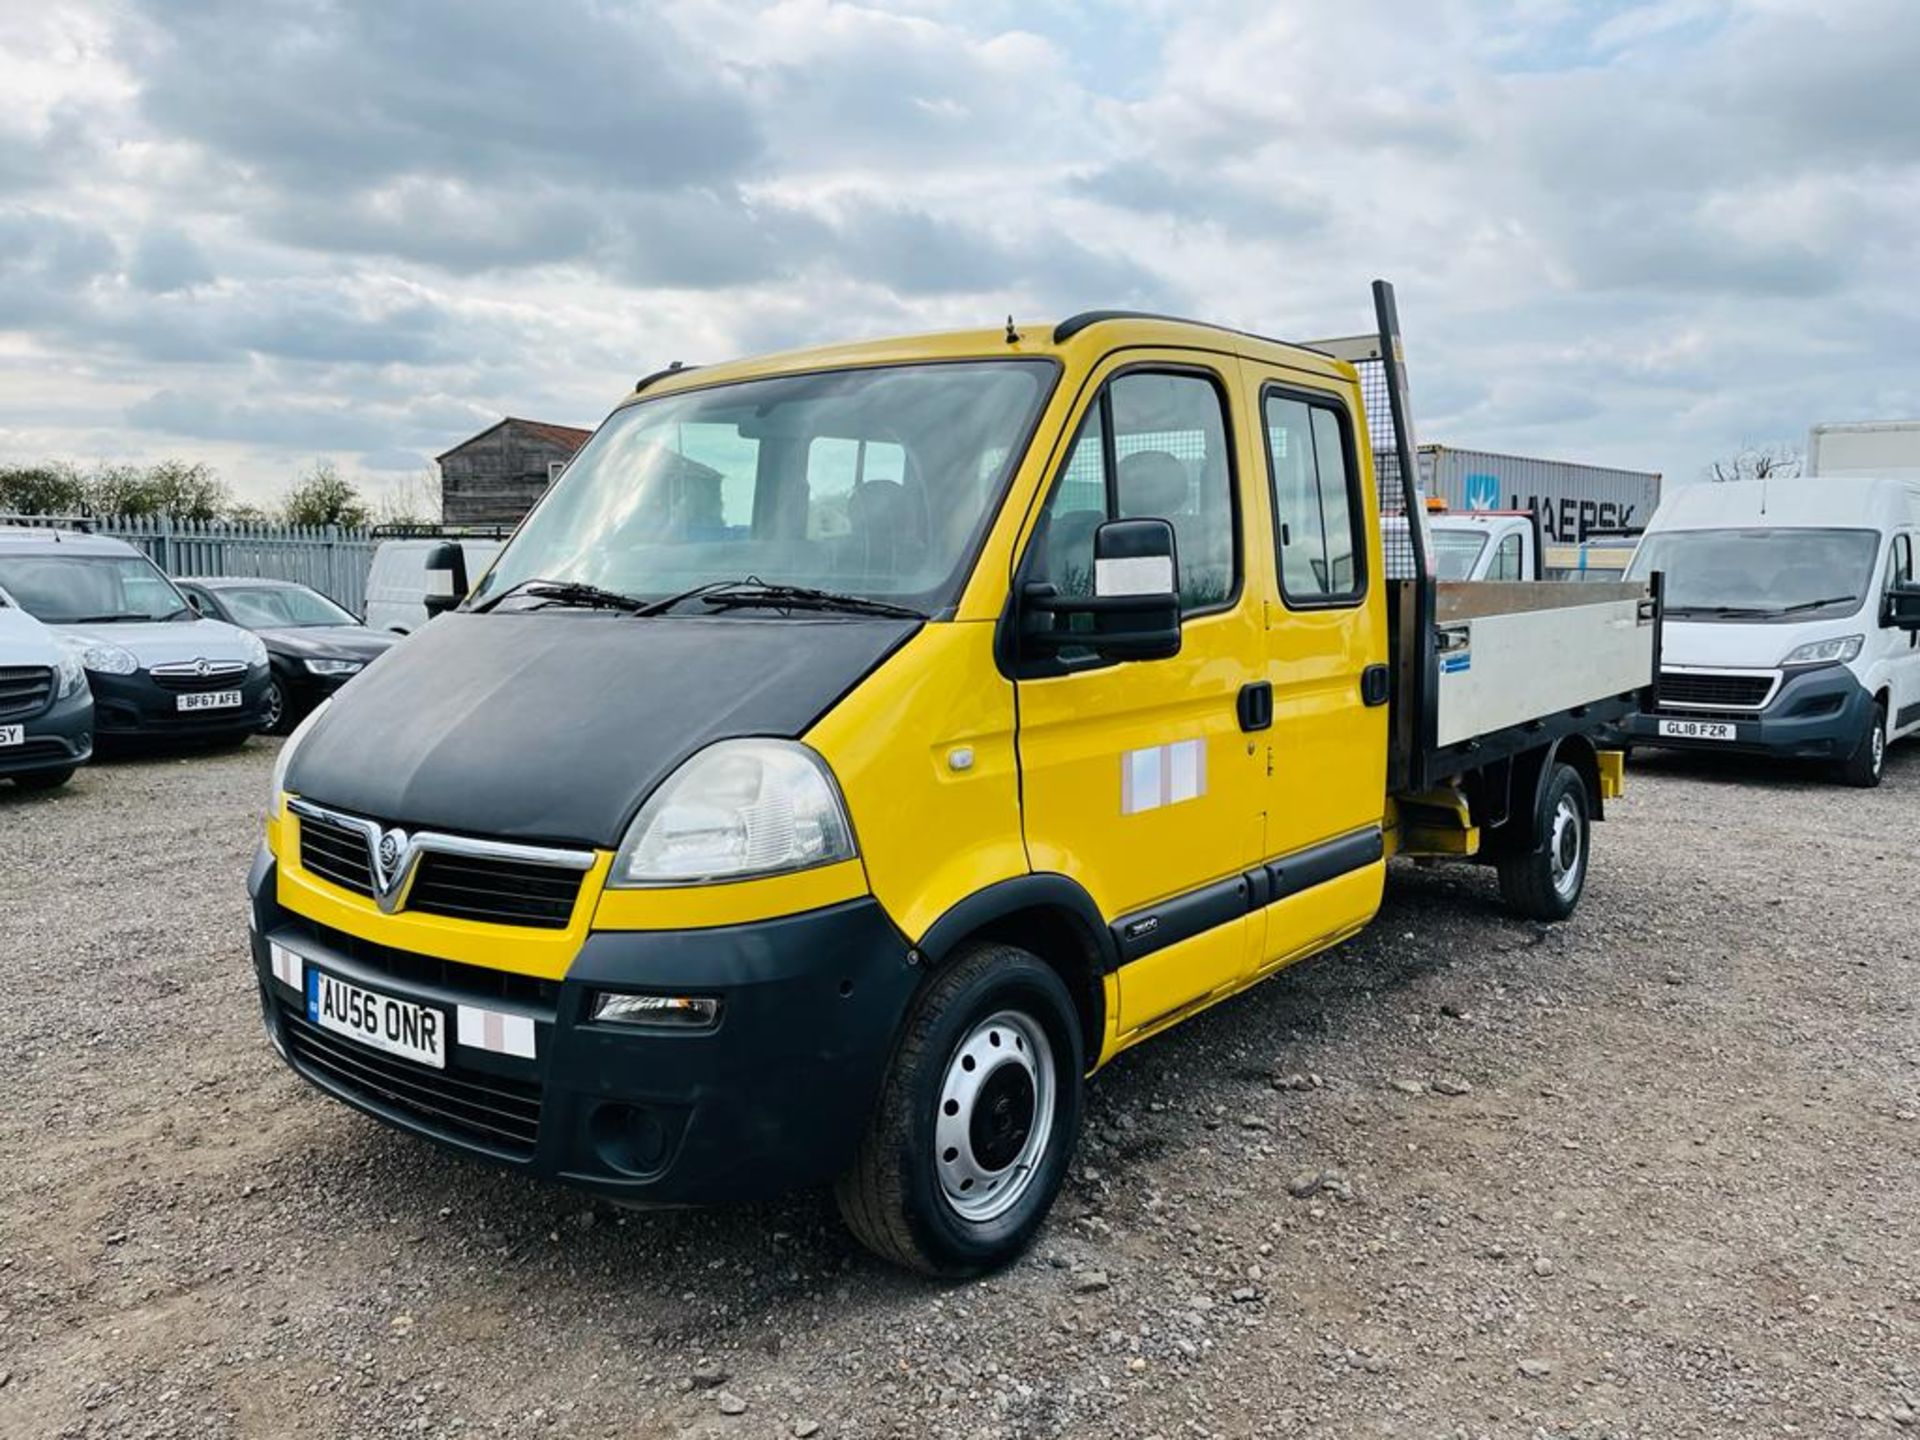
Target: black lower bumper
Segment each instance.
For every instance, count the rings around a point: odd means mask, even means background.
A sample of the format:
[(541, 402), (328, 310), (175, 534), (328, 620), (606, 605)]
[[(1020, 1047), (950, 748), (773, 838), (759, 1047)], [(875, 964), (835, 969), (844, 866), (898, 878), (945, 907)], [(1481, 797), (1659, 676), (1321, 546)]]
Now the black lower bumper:
[(91, 758), (93, 747), (94, 703), (84, 686), (75, 696), (56, 701), (40, 715), (21, 721), (24, 733), (22, 744), (0, 747), (0, 777), (64, 770), (82, 765)]
[[(873, 1110), (897, 1029), (918, 980), (904, 941), (872, 898), (770, 921), (700, 931), (591, 934), (563, 982), (543, 982), (391, 951), (312, 924), (277, 905), (271, 860), (255, 867), (253, 952), (267, 1028), (287, 1063), (319, 1088), (392, 1125), (525, 1172), (564, 1181), (631, 1204), (702, 1204), (754, 1198), (830, 1181), (845, 1169)], [(450, 1040), (442, 1071), (371, 1050), (317, 1026), (306, 996), (275, 977), (271, 944), (301, 955), (304, 965), (440, 1011)], [(607, 991), (714, 997), (721, 1002), (717, 1023), (705, 1030), (646, 1029), (591, 1020), (594, 996)], [(460, 1044), (461, 1006), (495, 1013), (532, 1022), (532, 1059)]]
[(223, 738), (253, 733), (263, 726), (262, 708), (267, 692), (270, 670), (265, 664), (251, 668), (232, 683), (220, 686), (221, 690), (237, 690), (241, 696), (238, 706), (214, 709), (181, 709), (182, 696), (196, 692), (170, 688), (142, 669), (127, 675), (89, 674), (95, 705), (97, 734), (104, 740), (142, 738), (167, 739)]
[[(1764, 711), (1756, 712), (1707, 712), (1669, 708), (1632, 716), (1624, 723), (1625, 739), (1633, 744), (1707, 752), (1837, 761), (1851, 756), (1868, 730), (1873, 699), (1850, 669), (1835, 665), (1788, 675)], [(1663, 721), (1732, 726), (1732, 738), (1701, 738), (1663, 733)]]

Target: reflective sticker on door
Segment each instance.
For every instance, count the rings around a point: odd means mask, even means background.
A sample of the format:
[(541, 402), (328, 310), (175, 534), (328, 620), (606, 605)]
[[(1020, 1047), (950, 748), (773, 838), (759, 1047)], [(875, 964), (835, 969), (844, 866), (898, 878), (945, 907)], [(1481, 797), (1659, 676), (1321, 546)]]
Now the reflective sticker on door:
[(1122, 757), (1121, 774), (1122, 813), (1128, 815), (1197, 798), (1206, 793), (1206, 745), (1204, 740), (1195, 739), (1125, 752)]

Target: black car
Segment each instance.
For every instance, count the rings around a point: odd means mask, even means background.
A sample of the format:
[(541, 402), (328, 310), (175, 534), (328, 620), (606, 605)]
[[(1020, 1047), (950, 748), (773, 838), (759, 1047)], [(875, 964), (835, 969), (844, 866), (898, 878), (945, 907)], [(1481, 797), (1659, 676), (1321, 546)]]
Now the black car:
[(258, 633), (271, 657), (272, 682), (262, 711), (268, 731), (286, 734), (303, 716), (402, 637), (369, 629), (348, 612), (312, 588), (294, 582), (257, 578), (193, 577), (175, 582), (203, 614)]

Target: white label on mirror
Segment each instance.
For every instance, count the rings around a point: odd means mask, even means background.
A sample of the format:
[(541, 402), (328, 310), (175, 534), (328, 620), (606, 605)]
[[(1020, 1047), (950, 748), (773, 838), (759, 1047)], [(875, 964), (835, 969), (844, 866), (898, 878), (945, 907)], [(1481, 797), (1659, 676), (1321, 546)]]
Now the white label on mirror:
[(454, 578), (451, 572), (442, 570), (428, 570), (425, 575), (425, 594), (432, 596), (452, 596), (454, 592)]
[(1095, 594), (1101, 597), (1148, 595), (1168, 595), (1174, 592), (1174, 575), (1173, 562), (1171, 556), (1139, 556), (1097, 559), (1095, 563)]

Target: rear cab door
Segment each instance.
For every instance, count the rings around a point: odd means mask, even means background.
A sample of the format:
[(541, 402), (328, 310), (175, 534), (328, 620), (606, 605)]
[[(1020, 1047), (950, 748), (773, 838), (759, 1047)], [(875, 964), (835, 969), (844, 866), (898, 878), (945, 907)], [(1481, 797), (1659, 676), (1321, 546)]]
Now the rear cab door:
[(1868, 631), (1868, 644), (1886, 656), (1890, 701), (1889, 726), (1891, 735), (1905, 734), (1920, 726), (1920, 633), (1908, 633), (1882, 624), (1885, 591), (1896, 585), (1912, 584), (1915, 578), (1915, 534), (1911, 528), (1901, 527), (1890, 538), (1885, 582), (1868, 622), (1876, 628)]
[(1109, 1048), (1241, 983), (1253, 958), (1247, 871), (1262, 851), (1265, 750), (1241, 725), (1242, 691), (1264, 679), (1262, 587), (1247, 583), (1243, 516), (1260, 472), (1244, 445), (1234, 357), (1193, 349), (1129, 349), (1105, 358), (1088, 377), (1015, 576), (1015, 587), (1042, 582), (1071, 597), (1092, 595), (1094, 531), (1105, 519), (1157, 516), (1173, 526), (1184, 625), (1180, 653), (1161, 660), (1104, 661), (1081, 649), (1015, 662), (1025, 839), (1034, 870), (1069, 875), (1086, 888), (1115, 934), (1121, 958)]
[(1245, 443), (1260, 471), (1260, 564), (1271, 577), (1264, 619), (1264, 675), (1273, 689), (1273, 725), (1262, 737), (1266, 868), (1270, 902), (1258, 916), (1260, 968), (1276, 967), (1366, 923), (1378, 908), (1384, 881), (1384, 821), (1388, 755), (1388, 643), (1381, 533), (1357, 386), (1343, 380), (1247, 359), (1244, 390), (1257, 404)]

